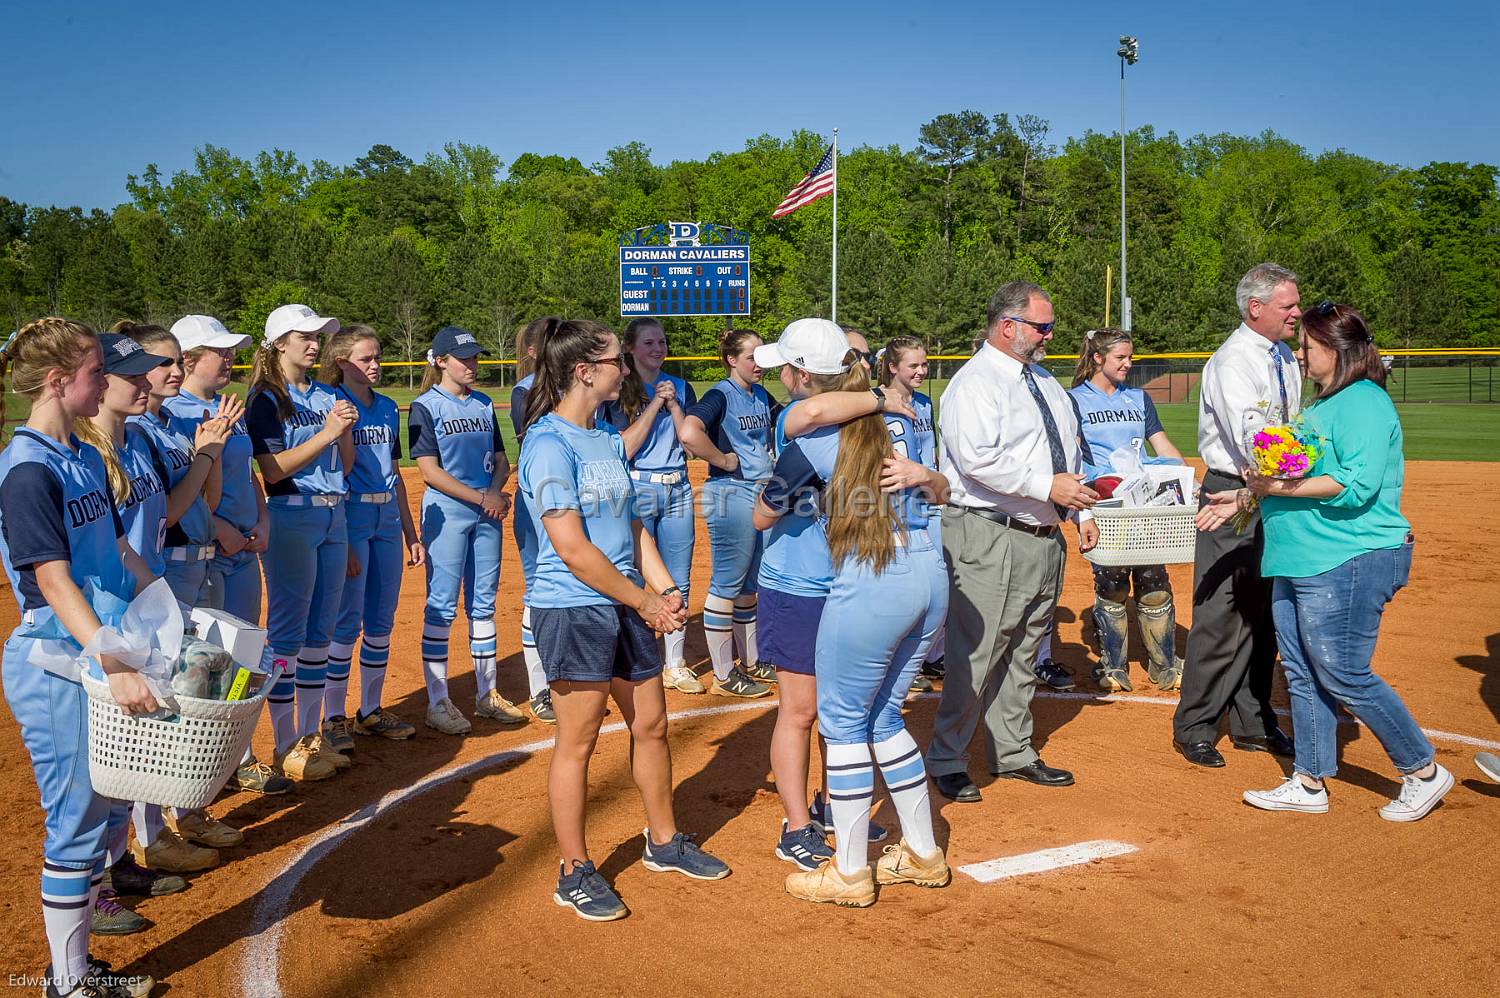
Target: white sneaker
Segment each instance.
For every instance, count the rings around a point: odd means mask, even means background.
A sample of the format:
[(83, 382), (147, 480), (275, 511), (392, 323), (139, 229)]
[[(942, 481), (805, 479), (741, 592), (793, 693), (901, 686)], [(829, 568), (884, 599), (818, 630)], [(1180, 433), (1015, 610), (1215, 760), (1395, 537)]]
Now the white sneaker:
[(1246, 803), (1264, 810), (1312, 813), (1326, 813), (1328, 809), (1328, 796), (1325, 788), (1314, 791), (1308, 788), (1295, 774), (1275, 789), (1264, 791), (1245, 791), (1242, 798)]
[(1493, 782), (1500, 783), (1500, 756), (1486, 752), (1480, 752), (1475, 755), (1474, 761), (1477, 768)]
[(1454, 777), (1443, 767), (1437, 764), (1435, 774), (1429, 779), (1425, 780), (1410, 776), (1404, 776), (1400, 795), (1379, 810), (1380, 817), (1391, 821), (1406, 822), (1420, 820), (1439, 802), (1454, 785)]
[(695, 674), (684, 663), (666, 667), (663, 673), (663, 681), (666, 686), (687, 694), (701, 694), (705, 692), (705, 688)]
[(426, 712), (425, 725), (446, 734), (455, 735), (468, 734), (472, 728), (471, 723), (447, 697), (429, 706)]

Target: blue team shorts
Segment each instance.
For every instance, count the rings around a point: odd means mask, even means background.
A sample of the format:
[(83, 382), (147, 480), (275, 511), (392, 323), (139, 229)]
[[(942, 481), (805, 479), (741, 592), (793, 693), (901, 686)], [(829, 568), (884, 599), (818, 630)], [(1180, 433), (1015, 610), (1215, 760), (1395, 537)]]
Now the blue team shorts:
[(757, 615), (757, 651), (759, 659), (777, 669), (804, 675), (813, 675), (815, 671), (815, 652), (818, 628), (827, 598), (794, 595), (763, 587), (760, 591)]
[(637, 682), (659, 675), (663, 668), (655, 633), (634, 611), (617, 604), (555, 608), (531, 606), (531, 628), (547, 681), (606, 682), (616, 679)]

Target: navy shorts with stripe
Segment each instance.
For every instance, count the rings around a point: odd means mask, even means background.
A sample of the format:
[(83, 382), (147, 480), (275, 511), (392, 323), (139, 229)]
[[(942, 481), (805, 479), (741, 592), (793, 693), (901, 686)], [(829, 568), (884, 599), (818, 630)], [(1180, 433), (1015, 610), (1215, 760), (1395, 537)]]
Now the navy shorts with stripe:
[(663, 668), (656, 637), (651, 628), (633, 611), (619, 604), (556, 608), (531, 607), (531, 628), (547, 681), (606, 682), (616, 679), (638, 682), (660, 674)]
[(818, 629), (826, 598), (792, 595), (762, 586), (760, 590), (757, 614), (758, 618), (757, 652), (760, 660), (777, 669), (810, 676), (815, 673), (815, 650)]

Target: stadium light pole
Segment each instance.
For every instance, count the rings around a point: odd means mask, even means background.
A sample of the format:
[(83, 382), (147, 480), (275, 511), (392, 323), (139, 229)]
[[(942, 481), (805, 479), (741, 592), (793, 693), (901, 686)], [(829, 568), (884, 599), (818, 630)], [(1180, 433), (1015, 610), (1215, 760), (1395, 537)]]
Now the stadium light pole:
[(1127, 289), (1126, 246), (1125, 135), (1125, 66), (1135, 64), (1138, 58), (1138, 41), (1134, 36), (1121, 35), (1117, 55), (1120, 60), (1120, 203), (1121, 222), (1120, 243), (1120, 290), (1121, 304), (1120, 308), (1121, 328), (1127, 332), (1132, 329), (1132, 315)]

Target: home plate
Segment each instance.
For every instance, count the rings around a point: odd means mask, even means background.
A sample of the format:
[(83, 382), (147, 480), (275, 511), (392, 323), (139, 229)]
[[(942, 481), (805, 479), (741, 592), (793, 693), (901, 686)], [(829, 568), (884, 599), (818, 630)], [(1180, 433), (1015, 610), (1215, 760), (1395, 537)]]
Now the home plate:
[(959, 871), (983, 883), (1065, 867), (1085, 864), (1096, 860), (1120, 856), (1138, 851), (1136, 846), (1123, 842), (1110, 840), (1094, 840), (961, 866)]

